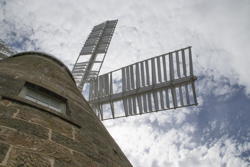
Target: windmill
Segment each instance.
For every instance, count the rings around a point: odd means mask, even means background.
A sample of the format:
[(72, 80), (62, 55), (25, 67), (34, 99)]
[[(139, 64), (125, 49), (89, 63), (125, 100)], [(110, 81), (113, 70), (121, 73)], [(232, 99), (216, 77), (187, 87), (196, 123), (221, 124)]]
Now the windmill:
[(88, 100), (93, 110), (100, 120), (105, 120), (137, 115), (165, 110), (173, 109), (190, 106), (198, 104), (195, 89), (195, 81), (197, 78), (193, 73), (192, 52), (191, 47), (187, 47), (144, 60), (101, 75), (99, 75), (106, 54), (118, 20), (110, 20), (95, 26), (94, 26), (83, 47), (77, 59), (72, 71), (73, 76), (79, 89), (82, 91), (85, 84), (88, 84), (89, 94)]

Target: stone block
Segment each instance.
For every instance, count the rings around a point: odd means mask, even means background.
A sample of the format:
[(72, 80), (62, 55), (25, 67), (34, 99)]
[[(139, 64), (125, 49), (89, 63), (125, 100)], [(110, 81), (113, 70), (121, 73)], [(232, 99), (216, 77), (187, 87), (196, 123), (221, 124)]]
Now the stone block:
[(33, 152), (44, 154), (50, 157), (57, 158), (59, 158), (63, 160), (68, 160), (71, 155), (71, 153), (69, 150), (64, 147), (53, 142), (48, 140), (44, 140), (39, 138), (35, 136), (26, 134), (19, 131), (15, 131), (14, 129), (10, 129), (2, 126), (0, 126), (0, 140), (20, 148), (24, 148), (25, 150), (29, 150)]
[(2, 104), (1, 105), (2, 100), (1, 99), (0, 105), (0, 118), (11, 118), (16, 111), (17, 113), (17, 109), (14, 108), (10, 106), (8, 107)]
[(45, 128), (39, 125), (34, 124), (24, 121), (16, 119), (4, 118), (0, 118), (0, 125), (1, 125), (16, 129), (19, 131), (32, 135), (39, 137), (42, 139), (48, 139), (48, 129)]
[(13, 148), (10, 153), (10, 156), (8, 160), (7, 165), (9, 167), (51, 167), (51, 164), (48, 158), (43, 155), (32, 152), (17, 148)]
[(0, 163), (3, 161), (8, 151), (9, 147), (9, 145), (8, 144), (0, 143)]
[(39, 110), (28, 106), (20, 105), (19, 104), (19, 108), (20, 110), (17, 116), (17, 118), (18, 118), (35, 123), (47, 128), (52, 129), (52, 130), (57, 132), (68, 137), (72, 138), (72, 125), (69, 123), (44, 111)]

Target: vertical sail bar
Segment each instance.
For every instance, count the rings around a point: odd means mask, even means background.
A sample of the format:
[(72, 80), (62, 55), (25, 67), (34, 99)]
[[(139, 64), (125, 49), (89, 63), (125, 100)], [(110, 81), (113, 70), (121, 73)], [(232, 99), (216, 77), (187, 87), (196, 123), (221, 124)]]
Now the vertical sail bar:
[(180, 70), (180, 66), (179, 55), (178, 51), (176, 51), (176, 63), (177, 67), (176, 65), (177, 69), (177, 72), (178, 78), (181, 78)]
[(131, 89), (135, 89), (134, 78), (134, 74), (133, 65), (130, 66), (130, 71), (131, 85)]
[(141, 100), (142, 96), (140, 95), (138, 95), (137, 98), (137, 102), (139, 110), (139, 113), (142, 114), (142, 101)]
[(133, 101), (133, 114), (132, 112), (133, 116), (135, 114), (136, 116), (137, 112), (136, 101), (136, 97), (132, 97)]
[(194, 102), (197, 106), (198, 103), (197, 102), (197, 96), (196, 95), (194, 82), (192, 82), (192, 88), (193, 94)]
[(148, 112), (152, 112), (152, 105), (151, 94), (149, 93), (147, 93), (148, 103)]
[(156, 75), (155, 62), (154, 60), (156, 59), (152, 58), (151, 61), (152, 75), (152, 85), (153, 87), (156, 83)]
[(136, 89), (140, 88), (140, 82), (141, 82), (139, 68), (139, 63), (137, 63), (136, 66)]
[(131, 115), (132, 115), (133, 112), (132, 111), (133, 107), (132, 109), (132, 98), (130, 98), (132, 97), (128, 98), (128, 114)]
[(161, 69), (160, 57), (157, 57), (157, 62), (158, 76), (158, 81), (161, 82), (162, 82), (162, 78)]
[(146, 60), (145, 63), (146, 75), (147, 85), (150, 85), (150, 80), (149, 69), (148, 60)]
[(192, 55), (191, 47), (188, 48), (189, 52), (189, 63), (190, 71), (190, 75), (193, 76), (193, 68)]
[(170, 77), (170, 81), (173, 81), (174, 79), (174, 70), (173, 61), (173, 57), (172, 53), (169, 53), (169, 71)]
[(160, 90), (159, 93), (160, 94), (160, 98), (161, 110), (165, 108), (164, 105), (163, 91), (164, 90)]
[(128, 100), (129, 99), (125, 98), (123, 100), (123, 104), (126, 118), (128, 115)]
[(185, 57), (185, 53), (184, 49), (181, 50), (182, 56), (182, 60), (183, 68), (183, 72), (184, 76), (187, 76), (186, 63)]
[[(110, 78), (109, 83), (110, 83), (109, 86), (110, 84), (109, 91), (110, 89), (109, 93), (110, 99), (111, 99), (111, 97), (111, 96), (113, 93), (113, 87), (112, 74), (113, 74), (111, 71), (110, 76), (109, 80)], [(112, 115), (113, 120), (115, 118), (114, 107), (114, 103), (112, 102), (114, 101), (110, 100), (110, 104)]]
[(170, 104), (169, 97), (168, 89), (165, 90), (166, 98), (166, 105), (168, 109), (170, 108)]
[(122, 91), (125, 92), (126, 90), (126, 76), (125, 72), (126, 74), (125, 68), (120, 69), (122, 70)]
[(166, 55), (163, 55), (162, 58), (163, 65), (164, 79), (165, 83), (167, 80), (167, 73), (166, 60)]
[(108, 96), (110, 92), (109, 91), (109, 73), (105, 75), (105, 96)]
[[(120, 69), (122, 70), (122, 90), (124, 93), (127, 89), (127, 82), (126, 79), (127, 81), (126, 76), (126, 69), (124, 68)], [(124, 98), (123, 101), (124, 110), (126, 118), (128, 115), (128, 105), (127, 98)]]
[[(174, 79), (174, 73), (173, 60), (173, 56), (171, 52), (169, 55), (169, 60), (170, 74), (170, 81), (172, 82)], [(177, 102), (176, 91), (174, 86), (172, 86), (171, 90), (173, 101), (174, 108), (178, 107), (177, 106)]]
[(89, 101), (92, 100), (93, 96), (93, 81), (91, 81), (89, 85)]
[[(151, 61), (152, 75), (152, 86), (153, 88), (156, 84), (156, 75), (155, 62), (155, 58), (152, 58)], [(153, 91), (153, 95), (154, 105), (156, 110), (159, 110), (158, 100), (157, 96), (157, 92), (155, 91)]]
[[(187, 70), (186, 63), (185, 54), (185, 50), (183, 49), (181, 50), (182, 54), (182, 59), (183, 69), (183, 73), (186, 78), (187, 75)], [(190, 105), (190, 100), (189, 95), (188, 86), (189, 85), (185, 84), (185, 91), (186, 97), (187, 105)]]
[(145, 113), (147, 113), (148, 112), (147, 107), (147, 94), (143, 94), (143, 108)]
[(186, 83), (185, 87), (185, 91), (186, 95), (187, 105), (190, 105), (190, 100), (188, 88), (188, 85)]
[(144, 70), (144, 66), (143, 62), (140, 63), (141, 69), (141, 86), (144, 87), (145, 85), (145, 79)]
[(100, 81), (101, 83), (100, 78), (102, 77), (98, 77), (97, 79), (98, 81), (98, 92), (97, 93), (98, 97), (101, 97), (101, 86)]
[(99, 110), (101, 114), (101, 120), (105, 119), (104, 118), (103, 115), (103, 111), (102, 104), (99, 105)]
[(179, 86), (180, 102), (181, 106), (184, 106), (183, 95), (182, 89), (182, 85)]
[(131, 90), (130, 85), (130, 76), (129, 67), (130, 66), (126, 67), (126, 77), (127, 85), (126, 83), (127, 87), (127, 90)]

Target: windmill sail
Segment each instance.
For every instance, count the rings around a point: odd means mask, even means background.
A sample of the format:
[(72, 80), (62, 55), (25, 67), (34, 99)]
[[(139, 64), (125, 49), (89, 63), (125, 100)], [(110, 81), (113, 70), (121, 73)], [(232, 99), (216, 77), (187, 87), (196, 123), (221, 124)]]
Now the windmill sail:
[(84, 45), (77, 59), (72, 71), (74, 78), (79, 89), (82, 90), (85, 83), (89, 82), (90, 80), (95, 79), (98, 75), (105, 57), (112, 37), (118, 20), (110, 20), (112, 21), (107, 21), (98, 25), (97, 25), (93, 28)]
[(8, 57), (9, 56), (10, 56), (16, 53), (14, 50), (7, 45), (1, 40), (0, 41), (0, 60)]
[(193, 68), (191, 47), (187, 47), (179, 50), (168, 53), (142, 61), (105, 74), (99, 76), (90, 82), (90, 90), (89, 101), (95, 112), (101, 120), (105, 120), (142, 114), (165, 110), (173, 109), (188, 106), (197, 105), (197, 101), (194, 82), (197, 78), (193, 74)]

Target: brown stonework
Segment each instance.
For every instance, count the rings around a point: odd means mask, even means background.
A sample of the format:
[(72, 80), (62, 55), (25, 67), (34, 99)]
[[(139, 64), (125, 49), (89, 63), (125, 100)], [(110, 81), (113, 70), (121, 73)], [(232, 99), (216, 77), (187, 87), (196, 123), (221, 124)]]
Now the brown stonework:
[(0, 163), (3, 162), (4, 159), (6, 155), (9, 148), (9, 146), (10, 145), (6, 144), (0, 142)]
[[(71, 74), (66, 66), (51, 56), (41, 53), (22, 53), (5, 59), (0, 62), (0, 167), (133, 167), (100, 121), (94, 113), (85, 99), (77, 88)], [(20, 95), (21, 90), (28, 84), (26, 83), (39, 87), (40, 90), (45, 90), (45, 94), (49, 92), (54, 96), (64, 99), (67, 108), (65, 113), (60, 113), (52, 109), (26, 99)]]
[[(68, 137), (72, 138), (72, 125), (68, 123), (64, 123), (66, 122), (57, 117), (51, 117), (51, 115), (45, 112), (41, 111), (37, 109), (33, 109), (32, 107), (22, 105), (22, 107), (21, 108), (19, 103), (19, 105), (14, 105), (15, 107), (19, 107), (20, 110), (16, 117), (17, 118), (25, 120), (33, 123), (38, 124), (42, 126), (53, 130), (54, 131), (58, 132)], [(33, 111), (35, 110), (36, 112)], [(37, 114), (38, 113), (40, 114)]]
[(32, 152), (27, 151), (22, 149), (16, 148), (12, 149), (12, 150), (10, 154), (10, 157), (7, 164), (8, 167), (51, 167), (48, 158), (46, 158), (46, 156)]
[(21, 120), (9, 118), (0, 118), (0, 125), (7, 126), (11, 128), (18, 129), (16, 130), (23, 131), (25, 133), (33, 135), (39, 137), (43, 139), (48, 139), (48, 129), (46, 129), (41, 126), (34, 124), (32, 124), (28, 122)]

